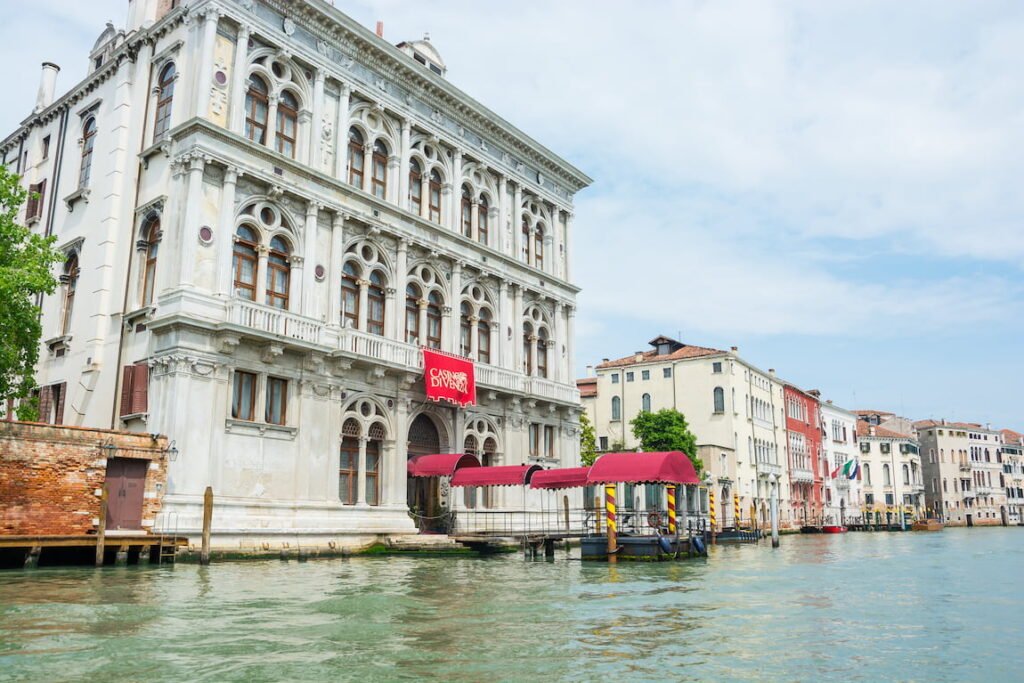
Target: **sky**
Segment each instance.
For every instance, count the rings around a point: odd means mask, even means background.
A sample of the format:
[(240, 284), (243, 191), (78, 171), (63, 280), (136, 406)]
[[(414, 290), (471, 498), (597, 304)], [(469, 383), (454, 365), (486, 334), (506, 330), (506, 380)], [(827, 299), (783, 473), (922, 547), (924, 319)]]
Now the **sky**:
[[(717, 0), (631, 3), (606, 0), (518, 0), (514, 3), (481, 3), (475, 0), (334, 0), (337, 7), (368, 27), (383, 20), (386, 39), (394, 43), (428, 34), (447, 64), (449, 80), (596, 180), (575, 198), (573, 278), (581, 288), (576, 327), (577, 373), (605, 358), (629, 356), (661, 333), (713, 349), (738, 346), (741, 357), (805, 389), (816, 388), (841, 407), (887, 410), (910, 416), (977, 422), (1024, 430), (1024, 191), (1024, 78), (1024, 5), (1018, 2), (819, 0), (780, 2)], [(60, 63), (59, 93), (84, 76), (88, 51), (107, 20), (124, 25), (127, 0), (38, 0), (29, 13), (10, 0), (0, 2), (0, 48), (8, 97), (0, 112), (0, 131), (11, 131), (34, 104), (40, 61)]]

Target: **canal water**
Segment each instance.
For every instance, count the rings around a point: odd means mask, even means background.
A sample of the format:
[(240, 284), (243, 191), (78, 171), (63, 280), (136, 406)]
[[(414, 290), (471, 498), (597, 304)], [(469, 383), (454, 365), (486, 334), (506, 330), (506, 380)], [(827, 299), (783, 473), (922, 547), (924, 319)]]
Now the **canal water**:
[(580, 562), (576, 552), (559, 551), (554, 559), (527, 561), (519, 554), (490, 557), (359, 557), (347, 559), (223, 563), (207, 566), (47, 569), (0, 572), (0, 680), (412, 680), (437, 677), (452, 681), (587, 680), (1022, 680), (1022, 607), (1024, 603), (1024, 528), (993, 528), (921, 533), (851, 533), (843, 535), (783, 536), (780, 550), (766, 545), (715, 548), (708, 559), (674, 563), (613, 565)]

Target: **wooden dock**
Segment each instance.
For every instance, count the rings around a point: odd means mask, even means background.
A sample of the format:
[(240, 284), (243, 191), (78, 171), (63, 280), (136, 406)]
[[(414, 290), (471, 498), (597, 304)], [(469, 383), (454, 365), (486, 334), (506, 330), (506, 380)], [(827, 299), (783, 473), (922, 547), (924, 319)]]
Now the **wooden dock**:
[(173, 563), (178, 549), (188, 545), (188, 537), (180, 536), (138, 534), (122, 535), (109, 532), (104, 536), (90, 534), (80, 535), (20, 535), (0, 536), (0, 568), (34, 568), (40, 566), (85, 565), (117, 565), (155, 563)]

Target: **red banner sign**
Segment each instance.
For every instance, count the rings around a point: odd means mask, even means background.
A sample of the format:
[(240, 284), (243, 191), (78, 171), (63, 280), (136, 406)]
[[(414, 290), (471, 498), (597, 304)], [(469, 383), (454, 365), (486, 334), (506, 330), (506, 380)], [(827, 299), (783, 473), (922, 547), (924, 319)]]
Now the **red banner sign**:
[(472, 361), (433, 350), (423, 349), (425, 384), (427, 398), (434, 401), (446, 400), (463, 406), (476, 404), (474, 365)]

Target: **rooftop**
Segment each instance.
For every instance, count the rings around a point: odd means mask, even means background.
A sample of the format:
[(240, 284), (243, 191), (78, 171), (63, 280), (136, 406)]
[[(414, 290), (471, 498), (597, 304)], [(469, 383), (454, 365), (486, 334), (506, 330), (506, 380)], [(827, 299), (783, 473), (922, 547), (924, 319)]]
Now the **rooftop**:
[(655, 348), (615, 360), (608, 361), (597, 365), (598, 369), (629, 366), (647, 363), (689, 359), (701, 357), (726, 354), (726, 351), (711, 348), (688, 345), (666, 336), (660, 336), (648, 342)]
[(902, 439), (912, 439), (913, 437), (879, 426), (874, 426), (866, 422), (857, 420), (857, 433), (858, 437), (892, 438)]
[(576, 384), (582, 398), (597, 396), (597, 377), (593, 378), (585, 378), (577, 380)]

